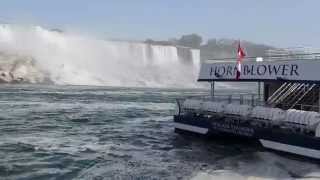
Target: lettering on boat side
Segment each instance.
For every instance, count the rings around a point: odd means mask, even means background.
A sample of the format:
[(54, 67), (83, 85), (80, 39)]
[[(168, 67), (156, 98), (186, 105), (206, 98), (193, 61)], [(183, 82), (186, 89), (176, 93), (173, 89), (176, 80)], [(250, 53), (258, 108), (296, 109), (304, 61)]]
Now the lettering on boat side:
[[(271, 75), (280, 76), (299, 76), (299, 71), (298, 73), (299, 66), (296, 64), (292, 64), (272, 65), (263, 65), (265, 64), (257, 65), (245, 65), (247, 64), (243, 65), (241, 74), (245, 76), (245, 75), (258, 76), (262, 76), (266, 75), (273, 76)], [(227, 65), (225, 66), (215, 66), (211, 67), (210, 72), (210, 76), (215, 76), (218, 78), (222, 78), (225, 76), (235, 76), (237, 71), (237, 69), (235, 65)]]
[[(319, 81), (320, 84), (320, 60), (308, 60), (304, 61), (300, 60), (293, 60), (289, 61), (278, 61), (272, 62), (268, 61), (264, 62), (244, 62), (241, 66), (240, 80), (278, 80), (283, 79), (283, 80), (306, 81)], [(202, 64), (198, 80), (208, 81), (213, 80), (235, 80), (237, 71), (236, 64), (235, 62), (230, 62), (208, 63), (207, 62)]]
[(252, 128), (240, 126), (235, 124), (228, 123), (224, 123), (212, 122), (212, 129), (222, 132), (230, 133), (232, 134), (244, 136), (251, 137), (254, 135), (254, 130)]

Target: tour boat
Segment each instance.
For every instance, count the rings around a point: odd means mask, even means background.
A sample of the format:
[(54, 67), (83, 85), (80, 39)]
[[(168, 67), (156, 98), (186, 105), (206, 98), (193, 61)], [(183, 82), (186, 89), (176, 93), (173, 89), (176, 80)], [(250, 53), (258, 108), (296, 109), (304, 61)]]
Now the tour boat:
[[(257, 141), (264, 147), (275, 150), (320, 159), (320, 60), (316, 57), (310, 58), (302, 58), (298, 55), (291, 58), (277, 60), (264, 58), (260, 57), (258, 62), (256, 59), (242, 61), (240, 73), (237, 61), (205, 61), (201, 65), (198, 81), (210, 82), (211, 86), (211, 94), (206, 97), (197, 97), (177, 100), (178, 107), (179, 111), (174, 116), (174, 122), (175, 132), (180, 133), (185, 133), (198, 134), (210, 137), (212, 136), (221, 137), (239, 137)], [(215, 95), (215, 82), (257, 82), (258, 86), (256, 94), (247, 94)]]

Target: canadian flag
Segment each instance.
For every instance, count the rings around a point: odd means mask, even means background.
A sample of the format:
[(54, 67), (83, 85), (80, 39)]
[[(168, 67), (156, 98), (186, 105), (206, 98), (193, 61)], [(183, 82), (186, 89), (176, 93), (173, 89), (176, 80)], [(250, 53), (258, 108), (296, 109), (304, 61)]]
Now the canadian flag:
[(236, 75), (236, 79), (237, 81), (240, 77), (241, 71), (241, 64), (243, 59), (246, 55), (241, 47), (240, 42), (240, 40), (238, 44), (237, 57), (237, 67), (236, 65), (237, 69)]

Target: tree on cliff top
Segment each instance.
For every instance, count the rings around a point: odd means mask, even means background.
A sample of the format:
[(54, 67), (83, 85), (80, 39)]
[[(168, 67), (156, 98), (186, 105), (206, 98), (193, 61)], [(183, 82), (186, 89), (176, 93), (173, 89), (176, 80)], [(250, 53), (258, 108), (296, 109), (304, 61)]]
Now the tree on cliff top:
[(202, 37), (196, 34), (187, 34), (189, 35), (184, 35), (179, 39), (178, 40), (177, 44), (183, 46), (194, 48), (200, 48), (202, 41)]

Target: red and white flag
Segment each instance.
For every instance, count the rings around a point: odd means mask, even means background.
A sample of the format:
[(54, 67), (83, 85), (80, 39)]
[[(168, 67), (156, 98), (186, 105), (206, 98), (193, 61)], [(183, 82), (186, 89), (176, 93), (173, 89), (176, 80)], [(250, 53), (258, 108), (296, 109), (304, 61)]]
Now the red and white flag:
[(241, 64), (243, 59), (246, 55), (240, 45), (240, 40), (238, 44), (237, 57), (237, 67), (236, 65), (237, 69), (236, 75), (236, 79), (237, 81), (240, 77), (241, 71)]

